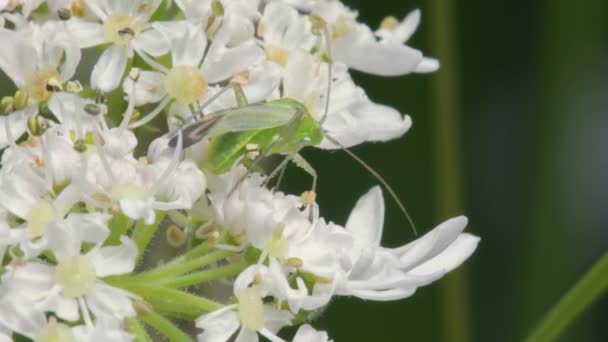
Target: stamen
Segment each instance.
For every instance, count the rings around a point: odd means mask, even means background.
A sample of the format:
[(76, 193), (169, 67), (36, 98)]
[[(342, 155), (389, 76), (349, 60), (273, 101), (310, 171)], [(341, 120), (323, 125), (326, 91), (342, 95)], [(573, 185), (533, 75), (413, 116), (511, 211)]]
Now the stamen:
[(45, 85), (45, 89), (49, 92), (58, 92), (63, 90), (63, 87), (61, 83), (57, 78), (53, 77), (46, 79)]
[(72, 15), (70, 9), (66, 8), (62, 8), (57, 11), (58, 18), (64, 21), (71, 19)]
[(159, 104), (148, 114), (142, 118), (128, 125), (128, 129), (133, 129), (144, 125), (151, 121), (162, 112), (163, 109), (168, 105), (172, 98), (166, 97)]
[(300, 198), (303, 205), (307, 206), (311, 204), (315, 203), (316, 199), (316, 192), (312, 191), (306, 191), (302, 193)]
[(120, 133), (124, 132), (128, 127), (134, 112), (137, 84), (137, 80), (140, 75), (140, 69), (136, 68), (132, 68), (129, 72), (129, 77), (133, 80), (131, 88), (131, 92), (129, 96), (129, 100), (127, 108), (123, 115), (123, 119), (120, 125)]
[(167, 167), (161, 175), (156, 183), (146, 191), (146, 197), (152, 196), (154, 194), (165, 184), (173, 177), (170, 177), (171, 173), (174, 172), (178, 165), (180, 158), (182, 150), (182, 142), (183, 142), (181, 129), (177, 135), (177, 144), (171, 161)]

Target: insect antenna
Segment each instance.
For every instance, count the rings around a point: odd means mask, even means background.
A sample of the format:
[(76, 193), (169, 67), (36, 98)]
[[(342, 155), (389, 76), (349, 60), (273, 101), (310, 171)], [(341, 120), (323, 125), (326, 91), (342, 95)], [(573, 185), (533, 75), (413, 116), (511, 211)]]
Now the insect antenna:
[[(333, 80), (333, 60), (331, 51), (330, 36), (328, 27), (324, 19), (316, 15), (311, 15), (311, 19), (313, 26), (313, 32), (322, 36), (325, 42), (328, 72), (327, 89), (327, 94), (325, 100), (325, 106), (323, 114), (318, 122), (321, 128), (326, 120), (329, 112), (330, 97)], [(334, 138), (324, 132), (325, 138), (342, 149), (347, 154), (361, 165), (379, 181), (385, 188), (393, 199), (397, 204), (411, 226), (415, 235), (417, 236), (417, 230), (412, 218), (409, 214), (403, 203), (389, 184), (385, 181), (383, 177), (368, 164), (359, 157), (353, 152), (344, 146)]]
[(328, 136), (325, 132), (324, 137), (332, 143), (340, 147), (342, 151), (343, 151), (367, 170), (371, 174), (382, 184), (393, 199), (397, 204), (411, 226), (413, 230), (415, 236), (419, 236), (415, 225), (403, 202), (392, 188), (380, 174), (367, 163), (350, 150), (343, 145), (337, 140), (329, 135)]

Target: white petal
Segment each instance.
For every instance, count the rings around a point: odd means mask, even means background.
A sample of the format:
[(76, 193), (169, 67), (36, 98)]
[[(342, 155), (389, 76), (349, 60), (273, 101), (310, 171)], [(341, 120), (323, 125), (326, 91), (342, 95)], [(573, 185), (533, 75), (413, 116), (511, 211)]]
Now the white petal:
[(121, 236), (121, 246), (107, 246), (92, 250), (89, 255), (92, 261), (95, 266), (95, 270), (98, 277), (103, 277), (111, 275), (116, 275), (125, 274), (133, 271), (138, 253), (137, 247), (133, 241), (127, 237)]
[[(411, 120), (409, 116), (402, 116), (399, 112), (392, 108), (387, 106), (376, 104), (367, 100), (353, 104), (346, 110), (330, 113), (324, 125), (324, 128), (330, 136), (339, 141), (343, 146), (348, 147), (370, 141), (386, 141), (400, 137), (411, 127)], [(338, 147), (325, 139), (319, 147), (323, 149), (333, 149)]]
[(170, 48), (170, 43), (167, 39), (165, 35), (155, 29), (151, 28), (140, 33), (137, 37), (133, 42), (136, 49), (141, 50), (155, 57), (161, 56), (169, 52)]
[(345, 228), (353, 233), (356, 242), (362, 247), (372, 247), (379, 246), (382, 235), (384, 219), (384, 201), (380, 187), (375, 186), (358, 200), (347, 221)]
[(245, 70), (261, 58), (262, 58), (263, 54), (262, 50), (256, 46), (249, 46), (230, 49), (220, 56), (206, 57), (203, 66), (203, 72), (209, 82), (213, 83), (228, 79), (237, 73)]
[(376, 41), (371, 37), (366, 37), (365, 33), (359, 36), (356, 32), (334, 42), (335, 54), (336, 59), (344, 62), (350, 67), (366, 73), (383, 76), (395, 76), (407, 74), (413, 71), (424, 57), (420, 51), (404, 45), (388, 44), (383, 44)]
[(8, 146), (12, 142), (8, 141), (8, 137), (6, 133), (6, 124), (10, 130), (11, 135), (13, 139), (17, 139), (26, 132), (27, 128), (26, 121), (27, 123), (27, 116), (25, 112), (21, 111), (17, 111), (7, 116), (0, 116), (0, 150)]
[(439, 61), (437, 59), (426, 57), (424, 57), (421, 62), (417, 65), (414, 71), (414, 72), (419, 73), (428, 73), (433, 72), (439, 69), (440, 65)]
[(438, 272), (442, 272), (447, 273), (459, 266), (474, 252), (481, 238), (467, 233), (462, 233), (458, 237), (451, 245), (438, 255), (407, 273), (414, 275), (423, 275)]
[(416, 289), (403, 289), (399, 288), (385, 291), (356, 290), (352, 292), (352, 295), (362, 299), (378, 301), (392, 301), (406, 298), (414, 294)]
[(381, 42), (385, 42), (397, 44), (402, 44), (406, 42), (415, 32), (420, 22), (420, 16), (421, 18), (420, 9), (412, 10), (395, 29), (387, 32), (387, 30), (381, 29), (376, 32), (377, 35), (382, 38)]
[(103, 33), (103, 27), (100, 23), (83, 20), (77, 18), (73, 18), (67, 22), (67, 26), (71, 35), (74, 37), (75, 41), (79, 44), (81, 48), (87, 48), (99, 45), (104, 43), (107, 41)]
[[(161, 73), (152, 71), (141, 71), (140, 75), (136, 83), (135, 94), (135, 106), (140, 106), (149, 103), (153, 103), (160, 102), (167, 94), (164, 85), (165, 75)], [(133, 85), (133, 81), (131, 78), (127, 77), (123, 83), (123, 91), (131, 96), (132, 96)]]
[(72, 233), (78, 236), (83, 241), (94, 243), (103, 243), (110, 233), (107, 223), (111, 216), (107, 214), (97, 213), (91, 213), (89, 214), (70, 214), (66, 220), (66, 223), (71, 226)]
[(404, 246), (394, 250), (400, 257), (403, 270), (408, 270), (416, 267), (440, 254), (453, 243), (465, 228), (468, 222), (467, 218), (462, 216), (447, 220), (420, 238)]
[(103, 53), (95, 65), (92, 72), (91, 79), (91, 84), (94, 88), (102, 90), (104, 92), (108, 92), (114, 89), (119, 85), (127, 63), (128, 58), (126, 49), (119, 46), (109, 46)]
[(318, 331), (308, 324), (300, 326), (292, 342), (325, 342), (329, 341), (329, 337), (327, 333), (323, 331)]
[(87, 304), (92, 312), (97, 316), (112, 317), (119, 319), (135, 316), (135, 311), (132, 305), (131, 298), (137, 297), (121, 289), (110, 286), (102, 282), (97, 282), (93, 291), (87, 295), (86, 300)]
[(204, 31), (198, 26), (190, 24), (184, 27), (184, 31), (181, 37), (172, 41), (172, 60), (173, 66), (199, 66), (203, 58), (207, 44), (207, 39), (205, 36)]
[[(259, 338), (257, 332), (242, 327), (239, 333), (235, 339), (234, 342), (258, 342)], [(273, 341), (271, 340), (271, 342), (275, 342)]]
[(13, 291), (18, 294), (29, 300), (36, 301), (45, 297), (49, 292), (53, 285), (53, 277), (54, 271), (50, 266), (36, 262), (30, 262), (24, 265), (16, 267), (10, 279), (10, 287), (9, 291)]
[(236, 330), (241, 326), (236, 312), (233, 311), (233, 307), (228, 306), (219, 310), (206, 315), (202, 316), (196, 320), (196, 327), (203, 329), (203, 332), (197, 336), (197, 342), (227, 342)]
[[(12, 331), (14, 331), (31, 338), (35, 338), (37, 334), (46, 324), (46, 318), (43, 312), (35, 308), (29, 302), (20, 300), (17, 296), (4, 296), (0, 297), (0, 327), (6, 327)], [(13, 341), (12, 338), (7, 341)]]
[(0, 68), (15, 84), (19, 89), (25, 85), (25, 79), (28, 73), (34, 70), (35, 66), (35, 59), (36, 53), (33, 48), (27, 44), (27, 37), (17, 32), (8, 29), (0, 28), (0, 45), (2, 48), (0, 51)]

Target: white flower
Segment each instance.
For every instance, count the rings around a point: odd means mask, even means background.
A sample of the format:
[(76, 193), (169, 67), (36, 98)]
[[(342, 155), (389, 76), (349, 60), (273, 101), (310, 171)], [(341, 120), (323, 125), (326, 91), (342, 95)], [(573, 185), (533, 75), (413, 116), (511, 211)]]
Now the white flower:
[[(414, 33), (415, 32), (420, 21), (420, 10), (414, 10), (407, 15), (400, 23), (397, 23), (395, 19), (391, 17), (386, 18), (383, 24), (375, 33), (380, 39), (381, 44), (382, 43), (398, 45), (405, 44)], [(439, 61), (433, 58), (423, 57), (422, 61), (416, 66), (414, 72), (435, 72), (439, 67)]]
[(309, 325), (304, 323), (298, 330), (294, 337), (293, 342), (331, 342), (327, 333), (323, 331), (318, 331)]
[(229, 230), (232, 235), (240, 238), (243, 246), (250, 244), (273, 257), (284, 258), (288, 247), (283, 239), (283, 233), (288, 227), (287, 221), (305, 217), (300, 210), (301, 201), (297, 196), (286, 196), (281, 193), (273, 193), (260, 185), (262, 179), (257, 177), (247, 178), (234, 192), (230, 192), (245, 170), (242, 167), (236, 166), (230, 173), (217, 177), (218, 181), (213, 183), (221, 186), (216, 188), (208, 195), (215, 213), (214, 221)]
[(293, 51), (303, 51), (310, 52), (318, 42), (318, 38), (312, 34), (312, 25), (308, 16), (298, 14), (297, 10), (281, 2), (271, 2), (265, 6), (263, 15), (258, 26), (258, 35), (262, 37), (265, 45), (266, 56), (271, 61), (280, 65), (285, 66)]
[(0, 117), (0, 149), (6, 147), (22, 135), (26, 130), (26, 121), (28, 117), (37, 113), (37, 107), (38, 103), (47, 99), (52, 94), (46, 89), (47, 81), (52, 80), (59, 82), (65, 82), (72, 77), (80, 60), (80, 50), (70, 35), (57, 22), (48, 22), (41, 25), (30, 23), (19, 31), (0, 28), (0, 41), (3, 47), (0, 51), (0, 68), (26, 96), (26, 107), (11, 114), (7, 117)]
[[(320, 121), (325, 113), (326, 99), (329, 94), (329, 103), (326, 120), (323, 124), (323, 129), (327, 135), (335, 139), (345, 147), (350, 147), (365, 142), (374, 141), (385, 141), (399, 137), (405, 133), (411, 127), (411, 120), (409, 116), (403, 116), (396, 110), (387, 106), (374, 103), (367, 97), (363, 89), (356, 87), (343, 63), (337, 63), (332, 66), (333, 70), (331, 92), (327, 95), (327, 68), (325, 63), (321, 64), (309, 53), (293, 50), (287, 63), (283, 83), (283, 97), (295, 99), (305, 104), (313, 117)], [(324, 149), (333, 149), (340, 148), (325, 138), (318, 147)]]
[(366, 299), (377, 300), (394, 300), (410, 296), (418, 287), (426, 285), (438, 279), (464, 262), (474, 251), (479, 241), (478, 237), (462, 232), (469, 221), (463, 216), (451, 219), (441, 224), (423, 236), (412, 242), (401, 247), (392, 249), (380, 246), (384, 212), (384, 205), (380, 189), (376, 186), (360, 199), (351, 214), (345, 228), (352, 233), (355, 239), (355, 247), (351, 253), (352, 268), (345, 274), (346, 278), (338, 287), (338, 294), (355, 296)]
[(21, 296), (29, 301), (40, 311), (54, 311), (58, 317), (68, 321), (84, 320), (88, 325), (91, 321), (90, 313), (97, 317), (106, 317), (122, 319), (136, 315), (131, 303), (133, 295), (123, 290), (105, 284), (100, 278), (112, 275), (118, 275), (131, 272), (135, 264), (135, 258), (138, 252), (134, 243), (126, 237), (121, 237), (121, 245), (103, 247), (97, 246), (85, 254), (81, 253), (82, 242), (102, 243), (110, 233), (104, 223), (90, 214), (71, 214), (66, 220), (49, 226), (48, 243), (50, 249), (57, 259), (57, 265), (53, 266), (37, 261), (28, 262), (24, 265), (10, 267), (11, 271), (2, 278), (8, 289), (8, 293)]
[(236, 341), (246, 342), (251, 341), (258, 341), (258, 333), (274, 342), (284, 341), (275, 334), (282, 327), (290, 324), (293, 315), (289, 312), (276, 310), (273, 306), (264, 303), (265, 291), (256, 285), (252, 285), (257, 273), (244, 271), (234, 282), (234, 291), (238, 304), (229, 305), (196, 319), (196, 326), (204, 330), (198, 337), (198, 342), (212, 342), (228, 341), (233, 334), (238, 330)]
[(50, 21), (41, 25), (31, 23), (20, 31), (16, 31), (0, 28), (0, 38), (3, 48), (0, 52), (0, 67), (11, 79), (18, 88), (26, 90), (31, 104), (35, 104), (48, 98), (50, 94), (46, 87), (46, 82), (50, 79), (55, 79), (60, 82), (65, 82), (73, 76), (81, 57), (80, 50), (71, 34), (65, 30), (63, 26), (57, 22)]
[(175, 101), (177, 108), (170, 112), (186, 118), (189, 114), (189, 105), (200, 102), (212, 95), (211, 85), (230, 79), (236, 74), (247, 69), (262, 57), (262, 50), (253, 44), (253, 32), (237, 46), (229, 46), (231, 31), (230, 19), (226, 19), (208, 46), (206, 36), (201, 24), (197, 24), (189, 21), (157, 23), (153, 25), (171, 44), (172, 68), (168, 69), (159, 65), (153, 65), (158, 71), (142, 71), (139, 78), (136, 82), (130, 79), (126, 80), (123, 85), (123, 90), (128, 94), (135, 97), (135, 105), (141, 105), (146, 103), (161, 102), (152, 112), (142, 119), (130, 125), (130, 127), (137, 127), (151, 120), (171, 101)]
[(332, 39), (331, 46), (333, 56), (336, 60), (344, 62), (351, 68), (368, 73), (383, 76), (393, 76), (402, 75), (417, 71), (418, 65), (424, 60), (421, 52), (406, 45), (398, 44), (387, 44), (378, 42), (369, 27), (356, 21), (357, 13), (349, 9), (337, 1), (319, 1), (312, 6), (312, 12), (324, 18), (328, 24)]
[(90, 22), (73, 17), (68, 23), (71, 32), (78, 40), (81, 47), (85, 48), (107, 43), (112, 43), (110, 47), (106, 48), (94, 67), (91, 76), (91, 86), (106, 92), (113, 90), (118, 86), (122, 78), (128, 59), (132, 57), (134, 51), (147, 60), (147, 54), (154, 56), (160, 56), (166, 53), (168, 49), (168, 44), (163, 35), (152, 28), (147, 22), (160, 4), (159, 0), (152, 1), (138, 0), (129, 1), (117, 0), (104, 1), (100, 0), (86, 0), (86, 5), (97, 17), (102, 23)]

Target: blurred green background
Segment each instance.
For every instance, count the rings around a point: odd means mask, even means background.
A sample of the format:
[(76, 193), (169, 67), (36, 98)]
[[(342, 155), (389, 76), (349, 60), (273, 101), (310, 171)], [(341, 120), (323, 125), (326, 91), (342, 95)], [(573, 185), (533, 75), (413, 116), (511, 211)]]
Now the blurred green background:
[[(464, 214), (470, 218), (469, 231), (482, 237), (479, 248), (464, 267), (402, 301), (381, 303), (347, 299), (334, 301), (319, 323), (337, 341), (521, 341), (571, 286), (608, 248), (608, 152), (608, 5), (608, 1), (487, 1), (343, 0), (347, 5), (360, 11), (360, 19), (375, 28), (387, 14), (401, 18), (416, 7), (422, 10), (421, 26), (409, 44), (442, 61), (442, 68), (436, 73), (385, 79), (356, 73), (355, 78), (373, 100), (396, 107), (412, 116), (414, 125), (404, 138), (387, 143), (359, 146), (353, 150), (375, 167), (399, 193), (420, 229), (426, 231), (449, 217)], [(320, 174), (319, 199), (322, 215), (343, 224), (356, 199), (377, 182), (343, 152), (308, 151), (306, 156)], [(608, 341), (608, 298), (604, 297), (581, 316), (567, 331), (560, 341)], [(414, 237), (397, 207), (386, 195), (387, 205), (384, 246), (400, 246)], [(294, 192), (306, 188), (308, 180), (291, 167), (286, 179)]]

